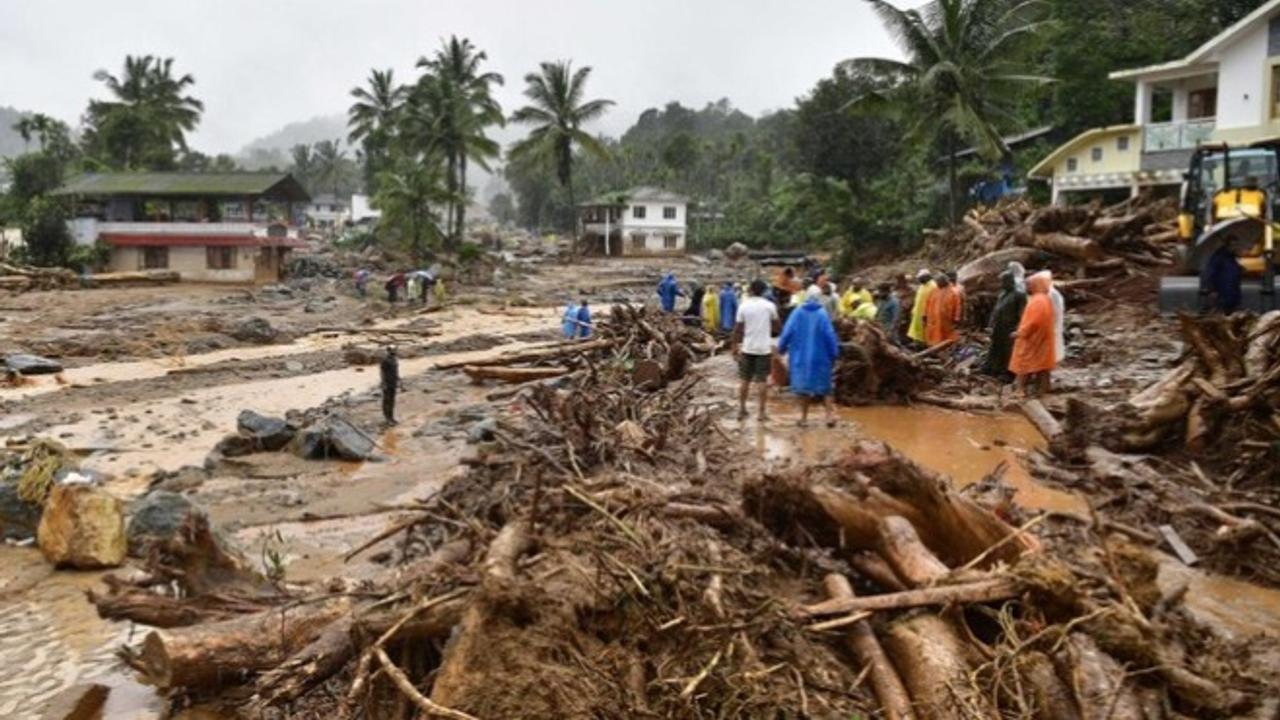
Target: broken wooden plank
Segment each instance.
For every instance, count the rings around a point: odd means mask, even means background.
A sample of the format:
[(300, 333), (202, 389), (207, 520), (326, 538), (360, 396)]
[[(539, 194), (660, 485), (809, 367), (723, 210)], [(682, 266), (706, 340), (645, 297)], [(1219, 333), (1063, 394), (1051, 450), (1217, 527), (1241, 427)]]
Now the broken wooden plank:
[(1188, 566), (1193, 566), (1197, 564), (1199, 559), (1195, 552), (1189, 547), (1173, 527), (1168, 524), (1164, 524), (1157, 527), (1160, 534), (1183, 563)]

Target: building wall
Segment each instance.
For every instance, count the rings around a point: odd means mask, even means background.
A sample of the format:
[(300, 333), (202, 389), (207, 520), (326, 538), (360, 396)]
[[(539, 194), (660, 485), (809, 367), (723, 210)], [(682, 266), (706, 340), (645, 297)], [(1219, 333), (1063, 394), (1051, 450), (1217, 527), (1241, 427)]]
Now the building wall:
[[(635, 203), (628, 207), (622, 216), (621, 225), (624, 229), (638, 228), (668, 228), (683, 231), (686, 223), (687, 207), (684, 203), (647, 203)], [(676, 207), (676, 218), (668, 220), (663, 217), (663, 207)], [(645, 217), (641, 219), (635, 219), (633, 209), (638, 206), (645, 207)]]
[[(663, 226), (636, 226), (632, 225), (625, 228), (622, 234), (622, 255), (627, 256), (674, 255), (684, 254), (686, 248), (687, 236), (683, 227)], [(633, 238), (636, 233), (645, 235), (645, 244), (643, 248), (635, 247)], [(676, 247), (667, 249), (665, 242), (666, 235), (676, 235)]]
[[(232, 269), (208, 269), (207, 248), (203, 246), (180, 246), (168, 248), (168, 269), (179, 272), (181, 279), (191, 281), (244, 283), (254, 281), (255, 258), (260, 249), (255, 247), (242, 247), (234, 248), (236, 252), (236, 266)], [(117, 247), (112, 250), (109, 268), (112, 272), (125, 272), (141, 270), (144, 255), (142, 248), (132, 247)]]
[(1267, 67), (1268, 27), (1266, 23), (1259, 24), (1229, 46), (1222, 48), (1219, 60), (1217, 128), (1226, 129), (1260, 125), (1266, 123), (1265, 108), (1270, 93)]
[[(1099, 135), (1079, 142), (1069, 141), (1074, 144), (1053, 167), (1053, 178), (1060, 178), (1075, 175), (1089, 175), (1133, 172), (1139, 169), (1142, 143), (1141, 131), (1137, 129)], [(1119, 137), (1128, 137), (1128, 149), (1123, 151), (1119, 150)], [(1102, 151), (1101, 159), (1096, 161), (1092, 159), (1092, 152), (1096, 147)], [(1076, 169), (1072, 172), (1068, 168), (1072, 157), (1077, 161)]]

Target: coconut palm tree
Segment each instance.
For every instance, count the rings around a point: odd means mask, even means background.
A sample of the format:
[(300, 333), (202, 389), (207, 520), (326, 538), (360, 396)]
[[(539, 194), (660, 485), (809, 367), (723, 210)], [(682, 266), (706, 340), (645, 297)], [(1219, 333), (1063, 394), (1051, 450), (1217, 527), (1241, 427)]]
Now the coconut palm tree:
[(126, 56), (123, 73), (118, 77), (102, 69), (94, 73), (94, 79), (104, 83), (114, 99), (90, 101), (87, 117), (86, 138), (109, 163), (128, 169), (141, 164), (172, 164), (176, 149), (186, 150), (186, 133), (195, 129), (203, 110), (202, 102), (186, 92), (196, 83), (190, 73), (175, 78), (172, 58)]
[(1009, 153), (1000, 131), (1017, 125), (1013, 110), (1017, 94), (1028, 87), (1050, 82), (1048, 78), (1028, 74), (1018, 61), (1020, 45), (1033, 37), (1042, 24), (1040, 0), (930, 0), (917, 9), (903, 10), (884, 0), (867, 0), (906, 57), (902, 61), (880, 58), (857, 58), (841, 63), (849, 71), (884, 80), (887, 90), (865, 94), (849, 104), (895, 111), (907, 120), (910, 133), (915, 141), (944, 146), (947, 158), (950, 221), (958, 221), (956, 157), (961, 141), (975, 147), (983, 157), (993, 161)]
[(290, 148), (291, 164), (290, 172), (301, 184), (309, 190), (313, 189), (312, 182), (316, 175), (317, 161), (311, 145), (307, 144), (296, 144)]
[(468, 161), (472, 161), (486, 170), (490, 170), (488, 162), (500, 156), (500, 146), (486, 135), (488, 127), (503, 124), (505, 119), (500, 106), (491, 94), (492, 86), (504, 84), (501, 74), (481, 71), (481, 64), (487, 60), (487, 53), (478, 50), (468, 39), (451, 36), (431, 58), (421, 57), (416, 65), (425, 71), (416, 88), (414, 129), (421, 145), (439, 149), (446, 159), (448, 186), (461, 198), (451, 210), (447, 223), (451, 242), (460, 241), (465, 228)]
[(569, 62), (542, 62), (539, 73), (525, 75), (526, 88), (524, 94), (531, 103), (513, 112), (512, 121), (534, 126), (527, 137), (515, 143), (509, 151), (513, 160), (528, 160), (553, 166), (560, 184), (567, 189), (571, 211), (576, 214), (573, 223), (575, 242), (577, 235), (576, 206), (572, 180), (574, 151), (576, 147), (603, 159), (608, 156), (607, 150), (599, 140), (584, 130), (582, 126), (601, 117), (614, 102), (606, 99), (584, 100), (585, 84), (591, 73), (589, 65), (573, 71)]
[(409, 88), (395, 83), (393, 69), (381, 71), (374, 69), (370, 72), (367, 87), (354, 87), (349, 94), (356, 100), (348, 109), (349, 143), (362, 142), (367, 190), (376, 193), (376, 177), (385, 162), (389, 147), (393, 141), (405, 101), (409, 93)]
[(38, 138), (40, 150), (44, 150), (50, 135), (60, 123), (49, 116), (41, 113), (34, 113), (23, 117), (11, 127), (22, 137), (24, 144), (28, 144), (33, 137)]
[(347, 175), (347, 159), (340, 140), (326, 140), (315, 143), (313, 160), (315, 165), (314, 171), (316, 184), (325, 189), (331, 189), (336, 198), (339, 193), (339, 187)]
[(373, 205), (383, 212), (380, 224), (394, 229), (404, 238), (408, 240), (415, 264), (421, 266), (424, 260), (427, 240), (434, 244), (445, 235), (438, 215), (433, 206), (448, 206), (456, 200), (457, 195), (445, 187), (442, 166), (438, 156), (402, 156), (392, 162), (391, 166), (379, 175), (379, 192), (374, 196)]

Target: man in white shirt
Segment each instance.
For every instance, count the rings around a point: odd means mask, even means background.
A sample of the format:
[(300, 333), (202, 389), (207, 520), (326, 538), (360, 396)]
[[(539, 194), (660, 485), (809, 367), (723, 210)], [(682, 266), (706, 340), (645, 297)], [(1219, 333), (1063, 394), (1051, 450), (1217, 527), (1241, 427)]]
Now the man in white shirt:
[(780, 330), (780, 319), (777, 306), (763, 297), (767, 287), (765, 281), (758, 279), (751, 283), (748, 297), (737, 310), (733, 340), (734, 357), (739, 363), (740, 388), (739, 395), (740, 407), (739, 420), (745, 420), (748, 416), (746, 405), (751, 383), (760, 383), (759, 402), (759, 417), (761, 421), (767, 420), (767, 410), (768, 380), (771, 367), (773, 349), (772, 336)]

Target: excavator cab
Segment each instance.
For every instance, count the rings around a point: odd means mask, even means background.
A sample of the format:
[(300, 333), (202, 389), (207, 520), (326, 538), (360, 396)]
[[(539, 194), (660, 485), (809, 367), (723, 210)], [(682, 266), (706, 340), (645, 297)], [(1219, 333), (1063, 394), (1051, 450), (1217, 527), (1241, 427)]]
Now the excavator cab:
[(1276, 308), (1273, 236), (1275, 218), (1280, 218), (1280, 144), (1264, 143), (1238, 149), (1223, 145), (1201, 145), (1193, 152), (1188, 172), (1184, 176), (1178, 228), (1183, 244), (1183, 275), (1162, 278), (1159, 299), (1160, 311), (1165, 313), (1210, 311), (1212, 303), (1211, 290), (1201, 278), (1212, 254), (1226, 245), (1237, 257), (1244, 271), (1243, 308), (1261, 312)]

